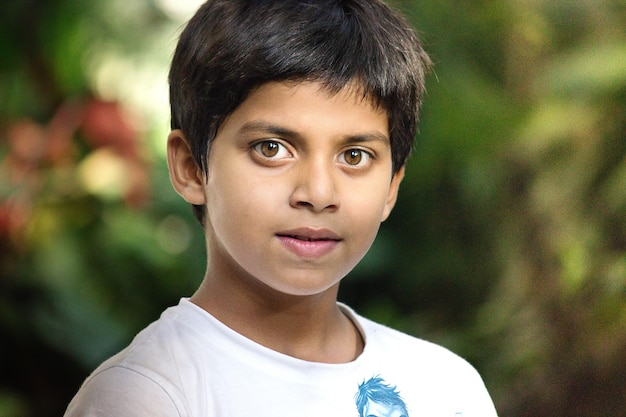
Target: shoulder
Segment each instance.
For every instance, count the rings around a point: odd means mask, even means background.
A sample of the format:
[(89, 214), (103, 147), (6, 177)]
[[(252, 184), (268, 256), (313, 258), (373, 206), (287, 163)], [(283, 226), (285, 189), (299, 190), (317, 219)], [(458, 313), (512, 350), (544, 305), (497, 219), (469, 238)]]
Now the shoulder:
[(432, 382), (439, 381), (457, 381), (460, 385), (472, 384), (484, 389), (484, 384), (478, 372), (467, 360), (445, 347), (417, 337), (404, 333), (361, 316), (348, 308), (349, 313), (360, 328), (366, 342), (365, 352), (367, 356), (383, 363), (388, 363), (395, 367), (400, 366), (406, 374), (421, 375)]
[(341, 305), (342, 310), (350, 317), (360, 330), (366, 342), (366, 348), (374, 350), (378, 353), (392, 353), (397, 356), (409, 355), (415, 360), (421, 357), (428, 357), (428, 361), (450, 361), (454, 363), (467, 363), (462, 358), (444, 347), (428, 341), (402, 332), (382, 324), (373, 321), (358, 314), (345, 305)]
[(98, 366), (84, 382), (66, 411), (66, 417), (83, 416), (179, 416), (185, 414), (180, 385), (181, 377), (180, 357), (189, 356), (183, 354), (189, 337), (181, 323), (188, 319), (184, 306), (179, 305), (165, 311), (159, 319), (140, 332), (127, 347)]
[(65, 417), (92, 416), (97, 417), (118, 416), (122, 415), (138, 417), (149, 416), (173, 417), (183, 415), (174, 400), (165, 388), (157, 381), (138, 371), (117, 365), (97, 370), (87, 379), (66, 410)]
[(377, 323), (351, 312), (349, 313), (360, 328), (366, 342), (365, 349), (361, 358), (369, 372), (368, 377), (380, 377), (400, 391), (405, 399), (414, 409), (424, 415), (441, 415), (444, 409), (451, 415), (461, 415), (481, 417), (497, 416), (493, 403), (482, 379), (477, 370), (465, 359), (442, 346), (401, 332)]

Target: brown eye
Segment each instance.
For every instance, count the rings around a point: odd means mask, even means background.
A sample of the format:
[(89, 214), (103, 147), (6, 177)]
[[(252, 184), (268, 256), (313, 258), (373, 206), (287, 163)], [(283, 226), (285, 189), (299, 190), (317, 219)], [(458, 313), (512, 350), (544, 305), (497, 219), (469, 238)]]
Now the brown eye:
[(252, 148), (253, 150), (260, 157), (267, 160), (276, 160), (288, 158), (292, 155), (291, 154), (285, 145), (277, 141), (271, 140), (267, 140), (256, 143)]
[(365, 150), (358, 148), (354, 148), (346, 150), (339, 155), (339, 162), (351, 168), (356, 169), (365, 169), (370, 166), (375, 158), (373, 154)]
[(344, 153), (344, 158), (345, 162), (349, 165), (357, 165), (362, 161), (363, 157), (363, 151), (356, 149), (352, 149), (345, 152)]
[(263, 156), (270, 158), (275, 156), (279, 153), (280, 146), (277, 142), (267, 141), (260, 144), (259, 149)]

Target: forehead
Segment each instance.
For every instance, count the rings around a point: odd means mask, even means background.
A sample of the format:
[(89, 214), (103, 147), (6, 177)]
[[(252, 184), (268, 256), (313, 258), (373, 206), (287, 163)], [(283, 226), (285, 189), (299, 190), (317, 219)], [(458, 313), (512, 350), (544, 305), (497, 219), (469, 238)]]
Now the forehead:
[(285, 80), (281, 81), (268, 81), (258, 86), (252, 90), (246, 99), (260, 91), (262, 94), (270, 92), (289, 92), (294, 94), (300, 91), (315, 91), (319, 96), (330, 100), (337, 97), (347, 99), (358, 105), (369, 105), (372, 110), (383, 111), (382, 107), (378, 105), (378, 100), (369, 92), (366, 89), (360, 81), (353, 80), (340, 87), (335, 87), (334, 85), (327, 83), (323, 80), (319, 81), (315, 80), (311, 81), (301, 80)]
[(351, 83), (337, 91), (332, 90), (322, 83), (316, 82), (302, 82), (282, 81), (265, 83), (253, 90), (247, 97), (225, 120), (223, 124), (244, 123), (256, 119), (288, 124), (304, 129), (317, 125), (320, 129), (331, 124), (335, 127), (351, 130), (377, 130), (383, 135), (388, 137), (388, 121), (387, 112), (375, 104), (374, 100), (369, 96), (355, 83)]

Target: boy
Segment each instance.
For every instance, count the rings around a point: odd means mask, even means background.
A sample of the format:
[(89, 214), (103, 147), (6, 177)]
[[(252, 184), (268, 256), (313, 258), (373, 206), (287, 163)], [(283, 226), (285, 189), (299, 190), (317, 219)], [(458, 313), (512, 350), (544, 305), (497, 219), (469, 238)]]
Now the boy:
[[(335, 300), (339, 282), (363, 257), (393, 207), (416, 129), (425, 73), (430, 62), (408, 23), (378, 0), (208, 0), (183, 30), (170, 69), (172, 131), (168, 138), (168, 163), (173, 187), (191, 205), (205, 232), (208, 258), (206, 274), (196, 294), (164, 312), (160, 319), (141, 332), (127, 348), (101, 365), (85, 382), (65, 413), (69, 416), (359, 416), (367, 407), (369, 415), (453, 416), (490, 417), (497, 414), (478, 374), (470, 365), (447, 350), (368, 321)], [(362, 405), (363, 383), (372, 379), (392, 388), (405, 406)]]

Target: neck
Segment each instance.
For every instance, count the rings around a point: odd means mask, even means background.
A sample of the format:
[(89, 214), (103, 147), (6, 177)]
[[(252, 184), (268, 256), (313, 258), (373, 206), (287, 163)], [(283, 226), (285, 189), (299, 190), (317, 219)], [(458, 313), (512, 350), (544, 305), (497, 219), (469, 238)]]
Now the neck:
[[(308, 361), (328, 363), (343, 363), (352, 361), (362, 352), (363, 344), (361, 336), (353, 322), (343, 314), (337, 305), (336, 300), (338, 284), (319, 294), (307, 296), (297, 296), (281, 293), (252, 279), (246, 286), (232, 284), (239, 281), (219, 279), (208, 273), (201, 286), (190, 300), (210, 313), (227, 326), (250, 339), (277, 352)], [(251, 286), (255, 288), (244, 288)]]

